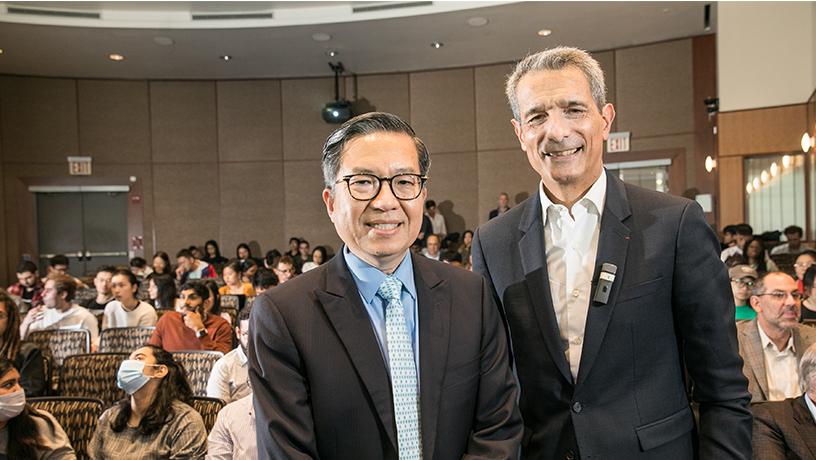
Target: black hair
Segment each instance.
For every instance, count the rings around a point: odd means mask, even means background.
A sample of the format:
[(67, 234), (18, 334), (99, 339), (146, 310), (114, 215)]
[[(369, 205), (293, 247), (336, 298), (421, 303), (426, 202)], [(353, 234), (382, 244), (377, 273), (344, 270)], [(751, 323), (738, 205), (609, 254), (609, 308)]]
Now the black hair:
[[(6, 426), (8, 437), (8, 443), (6, 449), (6, 456), (11, 459), (24, 458), (38, 458), (38, 451), (47, 449), (47, 443), (42, 441), (53, 439), (56, 434), (54, 425), (49, 417), (35, 409), (30, 404), (26, 403), (21, 413), (8, 421)], [(12, 361), (6, 358), (0, 358), (0, 379), (15, 368)], [(51, 433), (44, 433), (40, 431), (34, 417), (44, 420)]]
[(194, 257), (192, 253), (189, 249), (182, 249), (176, 253), (176, 258), (179, 258), (183, 257), (193, 259)]
[(28, 272), (33, 273), (37, 273), (38, 270), (36, 265), (32, 261), (26, 260), (22, 260), (18, 265), (16, 269), (16, 274), (20, 274)]
[(426, 209), (430, 209), (432, 207), (436, 207), (436, 204), (434, 200), (427, 200), (425, 203), (425, 207)]
[(255, 274), (253, 278), (253, 287), (263, 289), (267, 289), (278, 285), (278, 279), (273, 270), (265, 268), (260, 268)]
[(290, 246), (292, 242), (295, 241), (296, 241), (299, 245), (301, 241), (300, 238), (296, 237), (291, 237), (289, 241)]
[[(329, 259), (329, 255), (327, 249), (323, 246), (316, 246), (312, 251), (312, 255), (316, 252), (320, 252), (322, 255), (322, 260), (321, 264), (325, 264)], [(314, 257), (312, 257), (312, 261), (314, 262)]]
[(77, 290), (77, 286), (74, 280), (70, 277), (66, 275), (58, 275), (54, 276), (51, 276), (47, 279), (54, 281), (54, 285), (57, 292), (57, 294), (61, 296), (62, 293), (66, 293), (65, 301), (70, 302), (74, 299)]
[(104, 265), (106, 266), (101, 266), (96, 272), (96, 274), (103, 273), (109, 273), (114, 274), (117, 270), (118, 269), (114, 267), (109, 265)]
[(455, 251), (445, 251), (441, 256), (440, 258), (442, 261), (449, 262), (462, 262), (462, 255)]
[(248, 271), (253, 267), (259, 266), (258, 265), (258, 263), (253, 259), (249, 258), (244, 261), (241, 265), (242, 265), (241, 269), (241, 273), (244, 273)]
[(188, 281), (181, 285), (179, 292), (187, 290), (193, 290), (202, 300), (206, 300), (210, 298), (210, 290), (202, 281), (197, 280), (195, 281)]
[(241, 260), (236, 259), (232, 259), (223, 267), (222, 271), (228, 268), (230, 269), (240, 276), (244, 271), (245, 264), (240, 261)]
[(154, 304), (154, 307), (159, 307), (163, 309), (174, 309), (175, 301), (178, 295), (175, 280), (168, 274), (161, 274), (153, 273), (148, 278), (148, 280), (152, 280), (156, 286), (158, 293), (156, 301), (158, 305)]
[(212, 307), (208, 313), (208, 314), (221, 315), (219, 287), (214, 279), (208, 279), (202, 282), (206, 287), (210, 294), (213, 300)]
[(805, 291), (805, 294), (808, 294), (810, 289), (814, 286), (814, 281), (816, 281), (816, 265), (811, 265), (806, 271), (803, 276), (803, 287)]
[(472, 238), (474, 234), (474, 232), (472, 230), (468, 229), (462, 233), (462, 241), (464, 241), (464, 237), (466, 234), (470, 234)]
[(767, 272), (767, 266), (765, 258), (765, 246), (763, 242), (760, 238), (749, 238), (745, 243), (742, 249), (743, 253), (743, 260), (745, 264), (750, 265), (752, 264), (748, 257), (748, 249), (751, 244), (755, 241), (759, 244), (760, 250), (756, 260), (756, 269), (759, 274)]
[(146, 267), (147, 266), (147, 262), (144, 258), (140, 257), (135, 257), (130, 260), (129, 264), (130, 266), (135, 268), (142, 269)]
[[(170, 262), (169, 257), (167, 253), (163, 251), (160, 251), (155, 253), (150, 263), (156, 258), (160, 258), (164, 261), (165, 265), (167, 271), (159, 274), (172, 274), (172, 266)], [(155, 271), (155, 267), (153, 267), (155, 273), (159, 273)]]
[(267, 252), (265, 256), (265, 264), (269, 267), (273, 267), (277, 264), (277, 260), (281, 257), (281, 253), (276, 249), (272, 249)]
[(785, 235), (792, 234), (798, 234), (800, 238), (802, 237), (803, 233), (804, 233), (802, 228), (798, 226), (794, 225), (793, 225), (786, 227), (783, 232)]
[(753, 236), (753, 230), (752, 228), (749, 224), (743, 223), (735, 225), (736, 234), (744, 236)]
[(252, 258), (252, 252), (248, 244), (244, 243), (241, 243), (237, 245), (236, 250), (236, 257), (240, 259), (239, 252), (240, 249), (243, 248), (247, 250), (248, 256), (247, 258), (250, 259)]
[(726, 225), (723, 229), (723, 233), (725, 233), (732, 234), (732, 235), (737, 233), (737, 229), (736, 225)]
[(236, 320), (237, 322), (236, 326), (240, 327), (240, 322), (243, 321), (248, 321), (250, 317), (252, 307), (252, 303), (248, 303), (243, 309), (241, 309), (237, 316)]
[(223, 256), (221, 256), (221, 255), (219, 246), (215, 240), (209, 240), (205, 243), (204, 248), (205, 256), (209, 258), (210, 256), (208, 251), (207, 250), (207, 246), (213, 246), (215, 250), (215, 257), (213, 257), (213, 259), (217, 259)]
[[(192, 401), (193, 395), (183, 365), (175, 361), (171, 353), (152, 345), (145, 345), (139, 348), (147, 348), (151, 349), (157, 365), (163, 365), (168, 368), (168, 373), (162, 380), (158, 388), (154, 399), (140, 421), (137, 430), (143, 436), (149, 436), (159, 431), (177, 415), (173, 413), (172, 403), (177, 400), (189, 405)], [(119, 411), (110, 423), (111, 429), (117, 433), (124, 430), (131, 415), (130, 397), (118, 403)]]
[(67, 256), (60, 254), (59, 254), (52, 256), (49, 260), (49, 266), (54, 267), (58, 265), (62, 265), (69, 266), (69, 260)]
[(0, 304), (4, 304), (8, 323), (5, 330), (0, 338), (0, 357), (11, 360), (15, 359), (20, 348), (21, 343), (19, 329), (21, 322), (20, 314), (17, 305), (8, 293), (0, 288)]
[(136, 293), (140, 285), (140, 283), (136, 275), (129, 270), (125, 269), (118, 269), (113, 272), (113, 276), (122, 276), (126, 277), (131, 285), (137, 288), (131, 291), (136, 298)]

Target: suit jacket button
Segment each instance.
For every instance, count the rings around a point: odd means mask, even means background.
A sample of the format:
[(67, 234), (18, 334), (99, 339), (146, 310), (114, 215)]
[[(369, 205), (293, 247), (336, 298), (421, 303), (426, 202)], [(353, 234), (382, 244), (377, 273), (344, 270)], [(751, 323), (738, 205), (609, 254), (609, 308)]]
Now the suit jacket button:
[(576, 413), (580, 413), (582, 411), (582, 407), (581, 403), (576, 401), (577, 402), (574, 402), (572, 406), (572, 410)]

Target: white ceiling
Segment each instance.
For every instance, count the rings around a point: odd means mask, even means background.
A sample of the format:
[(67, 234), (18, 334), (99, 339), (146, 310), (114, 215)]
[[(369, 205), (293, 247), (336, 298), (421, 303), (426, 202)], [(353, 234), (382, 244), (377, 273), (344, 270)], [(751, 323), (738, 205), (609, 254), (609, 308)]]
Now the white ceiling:
[[(438, 2), (364, 13), (352, 12), (354, 7), (384, 4), (367, 2), (0, 2), (0, 73), (8, 74), (94, 78), (162, 79), (223, 79), (318, 76), (333, 75), (326, 62), (342, 60), (348, 72), (361, 74), (447, 68), (517, 60), (532, 51), (564, 43), (596, 51), (716, 32), (716, 4), (712, 4), (712, 28), (704, 30), (704, 2)], [(7, 11), (9, 7), (100, 13), (99, 19), (14, 14)], [(191, 15), (204, 13), (272, 13), (273, 19), (244, 19), (193, 21)], [(482, 27), (471, 27), (466, 20), (479, 16), (490, 21)], [(154, 37), (170, 37), (175, 43), (171, 46), (159, 46)], [(311, 38), (314, 33), (330, 34), (331, 40), (319, 43)], [(541, 38), (535, 33), (544, 27), (553, 30), (552, 36)], [(127, 58), (117, 63), (108, 59), (110, 53), (120, 53)], [(436, 40), (445, 44), (436, 50), (429, 45)], [(340, 52), (334, 59), (326, 55), (328, 49)], [(224, 53), (233, 57), (229, 62), (218, 59)]]

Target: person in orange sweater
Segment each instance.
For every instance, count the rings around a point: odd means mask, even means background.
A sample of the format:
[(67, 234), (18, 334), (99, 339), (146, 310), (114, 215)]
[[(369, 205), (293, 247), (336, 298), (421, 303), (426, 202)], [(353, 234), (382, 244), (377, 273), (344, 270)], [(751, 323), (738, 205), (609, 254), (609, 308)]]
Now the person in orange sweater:
[(173, 311), (163, 314), (159, 320), (148, 344), (160, 347), (167, 351), (212, 350), (227, 353), (232, 349), (232, 331), (229, 323), (218, 315), (208, 314), (204, 308), (204, 302), (211, 296), (208, 289), (202, 282), (187, 282), (180, 289), (184, 308), (182, 312)]

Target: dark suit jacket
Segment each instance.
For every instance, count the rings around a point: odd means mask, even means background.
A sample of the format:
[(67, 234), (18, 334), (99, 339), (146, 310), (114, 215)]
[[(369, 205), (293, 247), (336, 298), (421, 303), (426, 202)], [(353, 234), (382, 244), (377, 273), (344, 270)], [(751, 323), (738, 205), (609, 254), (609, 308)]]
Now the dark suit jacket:
[[(743, 372), (748, 380), (748, 389), (752, 396), (752, 403), (767, 401), (769, 393), (764, 353), (756, 319), (749, 321), (742, 321), (737, 325), (740, 354), (744, 361)], [(798, 363), (811, 344), (816, 343), (816, 329), (806, 326), (799, 326), (792, 330), (796, 358)]]
[(777, 402), (765, 402), (754, 405), (752, 409), (754, 414), (753, 444), (753, 458), (759, 460), (816, 459), (816, 423), (807, 407), (804, 396)]
[(590, 302), (577, 381), (573, 380), (561, 343), (548, 280), (541, 206), (538, 192), (507, 213), (477, 228), (472, 249), (474, 270), (485, 274), (502, 307), (509, 327), (516, 367), (522, 390), (520, 405), (526, 428), (521, 450), (525, 458), (570, 458), (579, 453), (581, 458), (628, 459), (689, 459), (694, 455), (694, 420), (684, 385), (684, 358), (695, 385), (694, 397), (700, 404), (700, 458), (750, 458), (751, 415), (748, 406), (749, 396), (736, 341), (733, 302), (725, 266), (719, 259), (719, 243), (705, 221), (700, 207), (692, 201), (628, 185), (609, 173), (593, 280), (597, 280), (603, 262), (618, 266), (607, 304)]
[[(255, 400), (258, 446), (261, 458), (288, 459), (312, 458), (361, 460), (397, 459), (397, 441), (389, 376), (371, 322), (343, 256), (336, 256), (329, 262), (263, 294), (255, 300), (250, 322), (249, 371)], [(419, 256), (413, 256), (413, 265), (418, 301), (420, 403), (423, 456), (424, 460), (470, 458), (499, 459), (515, 458), (523, 429), (517, 405), (518, 389), (509, 364), (508, 344), (497, 307), (483, 278), (463, 270)]]

